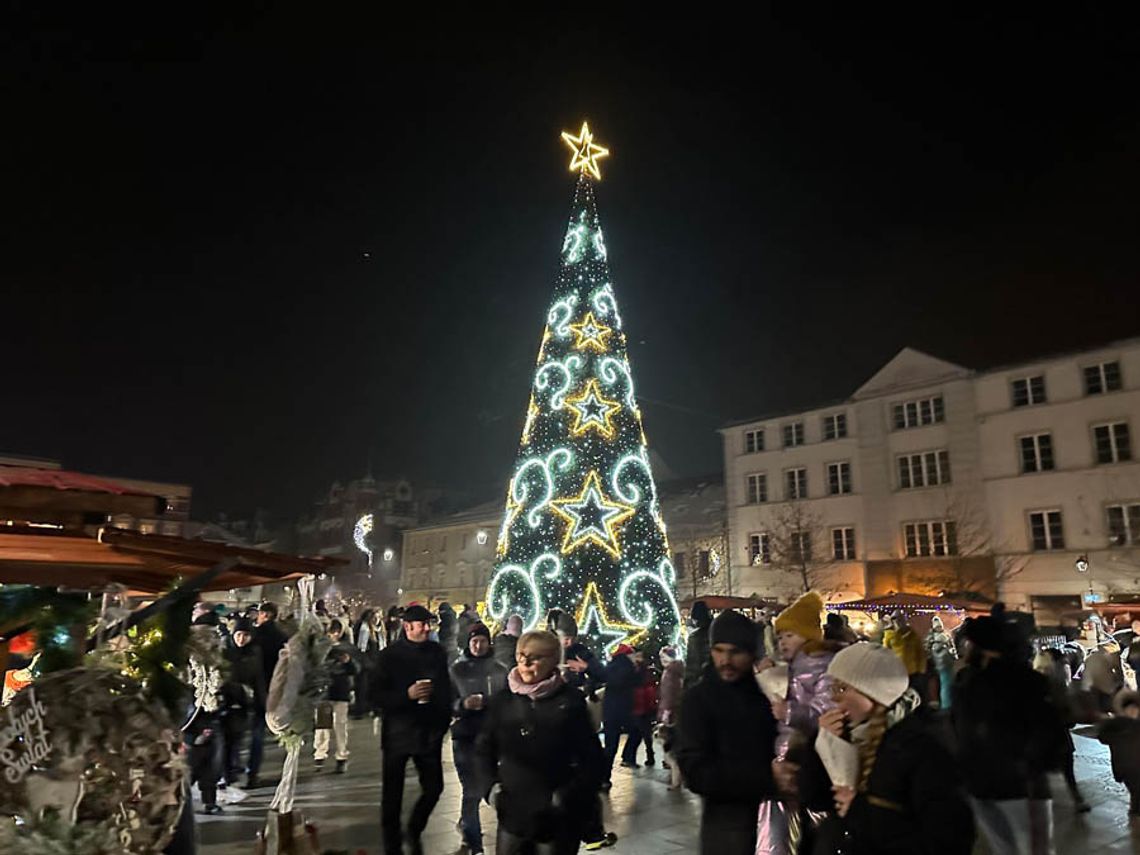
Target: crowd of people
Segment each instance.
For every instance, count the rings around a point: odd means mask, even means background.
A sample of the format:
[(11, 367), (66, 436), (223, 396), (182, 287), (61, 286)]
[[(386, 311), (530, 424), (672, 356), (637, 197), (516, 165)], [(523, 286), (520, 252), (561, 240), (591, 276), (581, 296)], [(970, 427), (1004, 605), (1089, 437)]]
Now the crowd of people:
[[(460, 851), (472, 855), (485, 851), (479, 805), (492, 804), (498, 816), (496, 852), (553, 855), (611, 847), (617, 836), (604, 828), (602, 804), (615, 766), (666, 765), (670, 790), (685, 786), (702, 797), (701, 852), (719, 855), (805, 855), (878, 853), (968, 855), (980, 833), (995, 855), (1052, 852), (1053, 807), (1048, 774), (1062, 772), (1077, 812), (1089, 810), (1074, 778), (1072, 725), (1091, 722), (1112, 752), (1113, 773), (1130, 790), (1132, 815), (1140, 815), (1140, 696), (1135, 692), (1133, 656), (1106, 634), (1087, 656), (1079, 645), (1033, 647), (1022, 622), (999, 606), (950, 629), (935, 615), (924, 635), (899, 611), (861, 635), (811, 591), (775, 615), (763, 610), (755, 620), (731, 609), (716, 616), (700, 600), (692, 606), (685, 654), (670, 646), (651, 651), (620, 643), (601, 658), (581, 639), (573, 616), (556, 610), (525, 633), (521, 616), (511, 615), (494, 634), (471, 606), (366, 610), (355, 620), (316, 605), (331, 642), (327, 694), (316, 713), (313, 765), (322, 771), (332, 751), (337, 774), (347, 770), (349, 718), (375, 715), (379, 722), (383, 772), (381, 829), (386, 853), (422, 852), (421, 836), (444, 789), (442, 752), (448, 736), (461, 789)], [(198, 711), (185, 730), (191, 766), (207, 812), (218, 812), (217, 787), (258, 786), (265, 731), (265, 697), (277, 658), (290, 632), (270, 602), (241, 614), (222, 615), (200, 606), (195, 623), (216, 625), (225, 638), (229, 666), (216, 713)], [(409, 761), (419, 779), (420, 795), (403, 823), (403, 791)]]

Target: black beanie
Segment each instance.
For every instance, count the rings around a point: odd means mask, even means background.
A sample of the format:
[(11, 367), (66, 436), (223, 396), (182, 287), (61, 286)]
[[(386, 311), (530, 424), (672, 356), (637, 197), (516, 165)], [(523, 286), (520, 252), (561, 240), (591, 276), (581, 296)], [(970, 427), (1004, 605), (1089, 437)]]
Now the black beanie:
[(482, 635), (490, 638), (490, 632), (488, 627), (482, 622), (473, 622), (468, 629), (467, 634), (468, 641), (472, 638), (478, 635)]
[(726, 610), (712, 621), (710, 633), (710, 645), (730, 644), (745, 650), (755, 657), (757, 648), (757, 631), (755, 625), (744, 615), (733, 610)]

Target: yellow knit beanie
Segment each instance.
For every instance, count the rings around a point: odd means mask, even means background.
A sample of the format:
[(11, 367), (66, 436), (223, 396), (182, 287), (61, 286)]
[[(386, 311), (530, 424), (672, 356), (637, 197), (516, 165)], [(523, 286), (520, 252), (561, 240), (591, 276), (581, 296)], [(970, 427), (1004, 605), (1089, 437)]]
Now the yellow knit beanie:
[(823, 601), (818, 593), (812, 591), (803, 595), (775, 618), (774, 627), (776, 632), (793, 632), (808, 640), (822, 640), (823, 636), (821, 616), (823, 611)]

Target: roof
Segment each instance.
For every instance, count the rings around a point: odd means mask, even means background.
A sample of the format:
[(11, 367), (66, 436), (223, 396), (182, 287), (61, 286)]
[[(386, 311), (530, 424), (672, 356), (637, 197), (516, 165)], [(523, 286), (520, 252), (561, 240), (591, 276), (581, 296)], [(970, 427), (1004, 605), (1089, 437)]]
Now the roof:
[(98, 591), (116, 583), (136, 593), (155, 594), (167, 590), (177, 578), (194, 576), (227, 559), (236, 560), (236, 565), (211, 581), (204, 589), (214, 591), (291, 580), (305, 575), (333, 572), (348, 561), (329, 557), (297, 557), (226, 544), (135, 532), (109, 527), (100, 530), (97, 537), (65, 533), (47, 533), (42, 529), (13, 528), (9, 533), (0, 533), (0, 584), (28, 584), (40, 586), (59, 586)]
[(167, 500), (160, 496), (102, 478), (72, 471), (0, 466), (0, 517), (16, 517), (20, 521), (56, 521), (56, 517), (79, 514), (100, 515), (123, 513), (152, 516), (164, 512)]

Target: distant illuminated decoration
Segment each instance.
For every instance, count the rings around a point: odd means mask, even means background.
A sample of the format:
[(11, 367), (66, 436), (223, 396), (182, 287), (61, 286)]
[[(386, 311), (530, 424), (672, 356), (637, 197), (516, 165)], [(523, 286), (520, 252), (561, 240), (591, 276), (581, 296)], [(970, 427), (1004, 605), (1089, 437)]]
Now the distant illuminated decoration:
[(566, 144), (572, 149), (573, 155), (569, 168), (572, 172), (577, 171), (590, 174), (597, 180), (601, 180), (601, 174), (596, 160), (610, 155), (608, 149), (595, 144), (587, 122), (584, 121), (578, 136), (574, 136), (569, 132), (562, 132), (561, 137)]
[(360, 551), (367, 555), (369, 568), (372, 568), (374, 555), (373, 551), (367, 542), (367, 537), (373, 531), (374, 519), (373, 514), (369, 513), (362, 516), (356, 522), (353, 535), (354, 543)]

